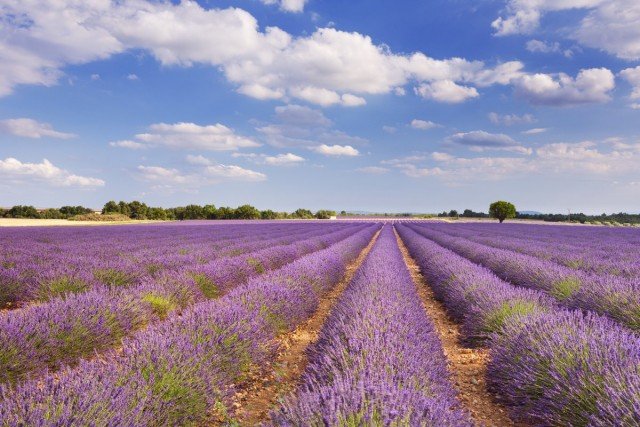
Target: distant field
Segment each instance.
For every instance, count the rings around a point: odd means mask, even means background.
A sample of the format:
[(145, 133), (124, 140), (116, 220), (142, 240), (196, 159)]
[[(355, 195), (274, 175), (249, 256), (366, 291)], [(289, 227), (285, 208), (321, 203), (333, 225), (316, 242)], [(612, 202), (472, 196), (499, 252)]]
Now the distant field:
[(88, 221), (74, 221), (63, 219), (41, 219), (19, 218), (0, 218), (0, 227), (18, 227), (41, 226), (75, 226), (98, 225), (108, 225), (129, 224), (152, 223), (162, 222), (163, 221), (137, 220), (110, 222)]
[[(544, 226), (518, 221), (502, 224), (486, 221), (381, 221), (360, 219), (353, 221), (192, 221), (113, 227), (5, 227), (0, 232), (0, 425), (33, 425), (157, 425), (412, 426), (640, 425), (640, 232), (639, 228)], [(5, 225), (101, 225), (106, 223), (57, 220), (0, 220)]]

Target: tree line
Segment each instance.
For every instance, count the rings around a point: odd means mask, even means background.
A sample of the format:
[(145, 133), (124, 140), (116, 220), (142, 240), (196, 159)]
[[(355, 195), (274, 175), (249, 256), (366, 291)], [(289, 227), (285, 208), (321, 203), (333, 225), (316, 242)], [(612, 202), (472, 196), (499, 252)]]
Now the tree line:
[[(271, 210), (261, 210), (247, 204), (234, 208), (225, 206), (217, 207), (212, 204), (202, 206), (194, 204), (173, 208), (151, 207), (140, 201), (124, 202), (109, 201), (102, 207), (101, 214), (106, 215), (120, 214), (132, 219), (147, 220), (189, 220), (259, 219), (329, 219), (337, 213), (330, 210), (319, 210), (314, 213), (310, 210), (301, 208), (293, 212), (278, 212)], [(13, 218), (58, 219), (69, 219), (75, 216), (93, 213), (93, 209), (80, 206), (64, 206), (60, 208), (52, 208), (39, 210), (32, 206), (17, 205), (9, 209), (0, 209), (0, 217)]]

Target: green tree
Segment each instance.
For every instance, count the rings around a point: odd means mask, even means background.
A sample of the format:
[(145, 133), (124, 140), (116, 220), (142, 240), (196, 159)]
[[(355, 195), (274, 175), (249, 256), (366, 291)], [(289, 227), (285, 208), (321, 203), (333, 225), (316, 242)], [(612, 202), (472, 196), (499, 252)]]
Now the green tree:
[(449, 217), (458, 217), (458, 213), (457, 210), (451, 210), (448, 214)]
[(318, 219), (329, 219), (333, 216), (336, 216), (336, 212), (331, 210), (320, 210), (316, 212), (315, 217)]
[(182, 219), (189, 220), (206, 219), (203, 207), (193, 204), (191, 204), (184, 207), (184, 211)]
[(133, 219), (146, 219), (147, 216), (148, 206), (144, 203), (137, 201), (133, 201), (128, 204), (129, 213), (129, 217)]
[(8, 210), (6, 214), (7, 217), (18, 218), (40, 218), (39, 214), (35, 207), (29, 206), (17, 205)]
[(166, 220), (167, 218), (167, 213), (163, 208), (159, 207), (152, 207), (148, 209), (147, 214), (147, 218), (153, 220)]
[(264, 210), (260, 212), (260, 215), (261, 219), (266, 220), (273, 220), (278, 218), (278, 213), (277, 213), (272, 210)]
[(251, 205), (245, 204), (235, 209), (235, 218), (240, 219), (261, 219), (261, 214), (259, 210)]
[(497, 218), (501, 224), (507, 218), (516, 218), (516, 208), (512, 203), (504, 201), (496, 201), (490, 205), (489, 209), (489, 213), (492, 218)]
[(204, 218), (209, 219), (217, 219), (218, 215), (218, 211), (215, 205), (210, 204), (212, 205), (205, 205), (203, 208), (203, 214)]
[(116, 202), (112, 200), (113, 201), (109, 201), (103, 206), (102, 213), (103, 214), (117, 213), (121, 213), (120, 210), (119, 206)]
[(64, 219), (68, 217), (59, 211), (61, 210), (54, 208), (48, 208), (40, 213), (40, 217), (44, 219)]
[(118, 209), (121, 214), (131, 217), (131, 210), (130, 212), (129, 204), (123, 201), (120, 201), (118, 204)]
[(310, 219), (314, 218), (314, 217), (313, 213), (309, 210), (300, 208), (293, 212), (292, 216), (295, 218), (306, 219)]

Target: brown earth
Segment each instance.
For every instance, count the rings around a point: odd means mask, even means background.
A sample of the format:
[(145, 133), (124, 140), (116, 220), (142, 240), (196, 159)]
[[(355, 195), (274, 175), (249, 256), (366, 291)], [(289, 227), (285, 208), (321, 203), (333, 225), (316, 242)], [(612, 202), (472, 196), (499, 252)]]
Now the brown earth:
[(515, 424), (509, 417), (506, 409), (495, 401), (493, 395), (487, 391), (485, 378), (489, 356), (488, 349), (477, 348), (466, 348), (460, 344), (461, 333), (459, 325), (448, 316), (444, 307), (435, 297), (433, 292), (420, 272), (419, 267), (410, 255), (408, 250), (394, 228), (398, 243), (417, 289), (419, 296), (426, 311), (434, 323), (443, 346), (444, 352), (448, 362), (448, 368), (459, 398), (464, 407), (471, 415), (476, 426), (497, 427), (515, 426), (521, 424)]
[(269, 420), (269, 413), (283, 397), (295, 391), (299, 381), (308, 363), (306, 351), (308, 347), (316, 341), (323, 324), (343, 292), (351, 281), (355, 273), (371, 250), (379, 235), (379, 230), (367, 246), (361, 252), (357, 258), (347, 266), (345, 276), (332, 290), (321, 299), (320, 304), (313, 316), (294, 330), (278, 338), (279, 352), (274, 362), (261, 367), (254, 367), (249, 376), (249, 380), (238, 386), (230, 414), (214, 423), (214, 425), (222, 425), (236, 423), (241, 426), (253, 426)]

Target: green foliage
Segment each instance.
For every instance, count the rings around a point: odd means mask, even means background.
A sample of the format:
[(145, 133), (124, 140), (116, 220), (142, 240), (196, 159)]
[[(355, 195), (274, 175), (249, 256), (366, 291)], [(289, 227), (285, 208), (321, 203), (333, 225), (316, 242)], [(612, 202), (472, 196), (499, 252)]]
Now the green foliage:
[(114, 268), (107, 268), (103, 269), (98, 269), (93, 272), (94, 277), (99, 281), (104, 284), (108, 286), (117, 287), (122, 287), (127, 286), (132, 284), (135, 279), (131, 274)]
[(43, 284), (38, 291), (38, 299), (42, 301), (47, 301), (60, 296), (64, 296), (70, 294), (74, 294), (86, 291), (89, 286), (84, 281), (66, 276), (63, 276)]
[(570, 297), (580, 288), (581, 284), (578, 278), (574, 277), (569, 277), (554, 284), (550, 292), (552, 296), (562, 301)]
[(309, 210), (301, 208), (292, 213), (292, 218), (306, 219), (310, 219), (314, 218), (314, 217), (313, 213)]
[(332, 217), (336, 216), (336, 212), (331, 210), (320, 210), (316, 212), (315, 217), (318, 219), (329, 219)]
[(159, 318), (165, 320), (168, 314), (176, 308), (176, 304), (167, 297), (151, 293), (144, 295), (142, 300), (150, 305), (152, 310)]
[(524, 316), (535, 312), (539, 307), (535, 302), (523, 300), (516, 300), (503, 303), (498, 307), (485, 315), (483, 325), (483, 331), (488, 335), (500, 331), (506, 323), (512, 320), (514, 316)]
[(506, 218), (515, 218), (517, 213), (514, 205), (509, 202), (503, 201), (498, 201), (491, 204), (489, 208), (489, 213), (492, 218), (497, 218), (501, 224)]
[(207, 277), (204, 273), (193, 273), (192, 277), (196, 284), (199, 288), (205, 297), (210, 299), (217, 298), (220, 294), (219, 288), (215, 284), (212, 280)]
[(260, 219), (261, 215), (259, 210), (252, 206), (247, 204), (237, 207), (235, 213), (235, 218), (240, 219)]

